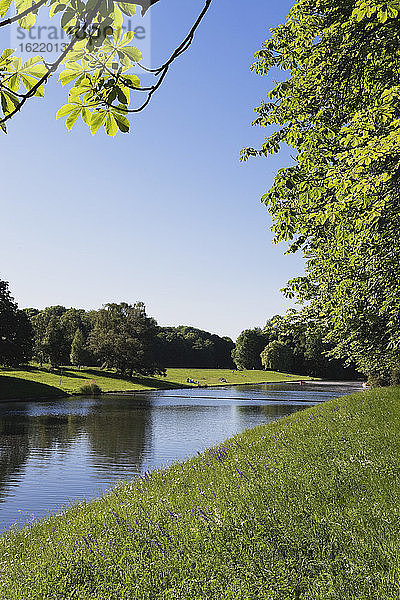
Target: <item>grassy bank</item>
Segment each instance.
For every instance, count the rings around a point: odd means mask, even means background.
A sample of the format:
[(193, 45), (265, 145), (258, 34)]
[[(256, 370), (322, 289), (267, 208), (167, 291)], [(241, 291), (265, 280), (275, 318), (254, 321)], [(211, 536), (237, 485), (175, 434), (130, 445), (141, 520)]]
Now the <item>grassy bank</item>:
[(399, 444), (400, 422), (400, 387), (375, 390), (327, 402), (268, 425), (250, 430), (191, 460), (154, 473), (113, 490), (102, 499), (73, 507), (63, 513), (18, 532), (11, 532), (0, 540), (0, 597), (5, 600), (105, 599), (120, 600), (208, 600), (212, 599), (251, 600), (394, 600), (400, 598), (400, 459)]
[[(167, 369), (167, 377), (143, 377), (123, 378), (117, 375), (115, 371), (109, 371), (93, 368), (80, 370), (72, 368), (66, 368), (52, 372), (48, 369), (32, 366), (21, 370), (0, 369), (0, 400), (20, 398), (52, 397), (58, 395), (79, 393), (81, 386), (89, 381), (95, 381), (103, 392), (120, 392), (183, 387), (191, 387), (196, 384), (186, 383), (188, 378), (199, 382), (200, 385), (227, 385), (248, 383), (275, 382), (293, 379), (299, 379), (299, 376), (269, 371), (233, 371), (225, 369)], [(225, 379), (226, 383), (219, 380)]]

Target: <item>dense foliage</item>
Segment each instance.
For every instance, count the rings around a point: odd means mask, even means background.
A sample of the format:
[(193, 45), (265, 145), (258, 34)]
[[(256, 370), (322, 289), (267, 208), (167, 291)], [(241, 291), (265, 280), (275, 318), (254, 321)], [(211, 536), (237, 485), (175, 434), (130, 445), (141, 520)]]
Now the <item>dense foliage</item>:
[(229, 337), (221, 337), (193, 327), (180, 326), (178, 327), (164, 327), (159, 330), (155, 352), (160, 363), (172, 367), (224, 368), (235, 368), (230, 355), (235, 345)]
[[(120, 374), (131, 377), (135, 373), (143, 376), (163, 373), (165, 368), (220, 369), (269, 369), (306, 375), (337, 378), (353, 378), (358, 375), (353, 368), (345, 369), (342, 361), (327, 357), (332, 346), (323, 340), (326, 334), (317, 320), (312, 318), (311, 311), (289, 311), (286, 317), (276, 316), (269, 320), (264, 328), (245, 329), (239, 336), (235, 345), (231, 339), (188, 326), (162, 327), (157, 324), (154, 318), (148, 317), (143, 303), (111, 303), (98, 310), (86, 311), (82, 309), (51, 306), (41, 310), (30, 308), (20, 311), (12, 300), (6, 282), (0, 282), (0, 364), (14, 366), (26, 363), (32, 358), (41, 365), (49, 364), (53, 367), (72, 365), (77, 366), (115, 368)], [(283, 345), (287, 349), (273, 357), (264, 351), (268, 345), (275, 350)]]
[(309, 310), (305, 309), (301, 311), (289, 310), (284, 317), (277, 315), (266, 322), (264, 332), (270, 341), (268, 351), (264, 351), (262, 355), (264, 366), (271, 365), (267, 368), (276, 369), (279, 364), (279, 370), (332, 379), (358, 379), (360, 375), (352, 364), (347, 365), (345, 360), (331, 357), (332, 344), (326, 341), (327, 333), (323, 323)]
[(88, 364), (88, 352), (85, 346), (85, 339), (81, 329), (77, 328), (76, 332), (72, 342), (70, 356), (70, 363), (79, 367), (82, 365)]
[(265, 369), (287, 372), (293, 371), (293, 351), (288, 345), (278, 340), (274, 340), (267, 345), (261, 353), (261, 361)]
[(250, 148), (244, 150), (243, 159), (253, 155), (269, 156), (286, 144), (295, 149), (295, 164), (279, 170), (272, 187), (263, 198), (273, 218), (276, 241), (291, 241), (290, 252), (302, 248), (307, 261), (306, 275), (289, 282), (286, 293), (311, 304), (319, 320), (324, 324), (337, 357), (353, 359), (360, 370), (386, 377), (400, 365), (400, 282), (399, 273), (400, 245), (399, 186), (400, 166), (400, 2), (396, 0), (298, 0), (290, 12), (286, 23), (276, 28), (256, 56), (255, 71), (262, 75), (281, 69), (288, 78), (277, 83), (257, 110), (256, 126), (273, 127), (260, 151)]
[(144, 304), (139, 302), (132, 305), (125, 303), (111, 303), (107, 304), (95, 314), (94, 325), (89, 337), (89, 347), (106, 368), (114, 367), (119, 372), (132, 377), (133, 373), (144, 375), (162, 374), (163, 370), (155, 360), (153, 353), (158, 328), (155, 319), (146, 315)]
[(301, 311), (289, 310), (285, 316), (276, 315), (267, 321), (264, 328), (245, 329), (239, 336), (232, 354), (235, 363), (239, 369), (265, 369), (333, 379), (355, 379), (360, 377), (353, 364), (346, 365), (344, 360), (331, 357), (332, 344), (326, 341), (327, 333), (323, 322), (313, 314), (310, 309)]
[(138, 303), (132, 306), (125, 303), (107, 305), (98, 311), (89, 311), (59, 306), (48, 307), (40, 311), (36, 309), (26, 309), (26, 313), (30, 316), (34, 329), (34, 357), (40, 364), (49, 363), (54, 366), (73, 364), (91, 366), (102, 364), (109, 367), (114, 367), (122, 373), (131, 374), (131, 369), (135, 372), (148, 375), (166, 367), (233, 368), (231, 354), (234, 344), (230, 338), (222, 337), (189, 326), (169, 327), (159, 327), (154, 320), (147, 317), (143, 303)]
[(19, 310), (10, 293), (7, 282), (0, 280), (0, 364), (7, 366), (15, 366), (27, 361), (31, 358), (32, 352), (32, 327), (28, 318), (25, 313)]
[(257, 327), (253, 329), (247, 329), (241, 332), (236, 342), (236, 345), (232, 352), (232, 358), (238, 369), (261, 369), (262, 365), (260, 355), (263, 350), (270, 340), (266, 333), (261, 329)]
[(96, 364), (96, 360), (86, 343), (89, 333), (92, 328), (93, 313), (87, 313), (82, 309), (78, 309), (72, 308), (68, 309), (62, 306), (51, 306), (40, 311), (36, 309), (26, 309), (27, 314), (31, 317), (34, 330), (34, 357), (40, 364), (49, 363), (53, 366), (58, 366), (64, 364), (69, 364), (73, 341), (76, 334), (77, 330), (81, 331), (85, 341), (85, 352), (86, 364), (92, 365)]

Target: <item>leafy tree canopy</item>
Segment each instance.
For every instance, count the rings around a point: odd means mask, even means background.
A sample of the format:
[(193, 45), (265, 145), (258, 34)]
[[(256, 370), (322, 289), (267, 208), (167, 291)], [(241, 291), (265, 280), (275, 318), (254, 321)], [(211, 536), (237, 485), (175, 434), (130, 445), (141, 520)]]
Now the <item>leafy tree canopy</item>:
[(185, 326), (179, 326), (177, 327), (160, 327), (157, 339), (156, 350), (156, 354), (160, 363), (170, 367), (226, 368), (233, 368), (231, 353), (235, 345), (230, 338), (219, 336), (193, 327)]
[(287, 145), (295, 149), (294, 164), (279, 171), (271, 188), (263, 198), (273, 218), (275, 241), (290, 241), (290, 253), (302, 248), (307, 261), (306, 276), (290, 281), (285, 294), (311, 304), (320, 322), (324, 322), (337, 357), (353, 357), (361, 370), (387, 372), (400, 364), (400, 281), (398, 268), (400, 256), (400, 187), (399, 183), (400, 165), (400, 0), (298, 0), (283, 25), (271, 30), (271, 36), (257, 54), (253, 69), (261, 76), (279, 68), (287, 78), (277, 83), (257, 110), (255, 125), (272, 128), (261, 149), (248, 148), (243, 151), (244, 161), (251, 156), (269, 156)]
[(32, 354), (33, 336), (32, 326), (28, 317), (23, 311), (19, 310), (10, 293), (8, 283), (4, 281), (0, 280), (0, 364), (7, 366), (17, 366), (30, 360)]
[(87, 353), (84, 336), (81, 330), (77, 329), (71, 345), (70, 360), (72, 364), (78, 366), (85, 365), (87, 362)]
[(94, 354), (109, 367), (114, 367), (122, 373), (130, 376), (134, 373), (145, 375), (162, 374), (165, 370), (157, 364), (154, 358), (153, 350), (158, 329), (156, 320), (146, 315), (144, 303), (139, 302), (132, 305), (123, 302), (119, 304), (113, 303), (106, 304), (104, 308), (97, 311), (95, 323), (89, 337), (89, 345)]
[[(325, 329), (326, 323), (322, 322), (309, 308), (298, 311), (291, 309), (283, 316), (277, 315), (268, 320), (265, 326), (264, 331), (271, 343), (276, 341), (290, 349), (291, 354), (290, 361), (290, 370), (295, 373), (334, 379), (357, 379), (360, 375), (353, 365), (346, 366), (344, 360), (331, 357), (332, 345), (325, 340), (329, 332)], [(262, 353), (261, 357), (264, 366), (271, 368), (265, 360)]]
[[(68, 102), (57, 111), (57, 118), (66, 118), (66, 126), (70, 130), (80, 117), (94, 135), (102, 125), (108, 135), (115, 136), (118, 131), (125, 133), (129, 131), (128, 115), (143, 110), (162, 83), (172, 63), (190, 46), (199, 25), (211, 4), (211, 0), (205, 0), (205, 6), (189, 33), (165, 63), (158, 68), (151, 69), (142, 64), (142, 54), (134, 44), (134, 31), (128, 30), (130, 21), (123, 18), (133, 16), (136, 12), (136, 5), (142, 6), (142, 14), (158, 0), (130, 0), (124, 1), (99, 0), (0, 0), (0, 28), (9, 27), (16, 21), (21, 28), (28, 30), (34, 26), (39, 12), (49, 11), (49, 15), (64, 32), (68, 41), (56, 60), (50, 64), (41, 56), (36, 55), (23, 62), (14, 49), (6, 48), (0, 55), (0, 97), (1, 103), (0, 128), (7, 133), (6, 123), (20, 111), (29, 99), (44, 96), (46, 83), (60, 67), (59, 80), (63, 86), (69, 85)], [(131, 69), (137, 65), (145, 72), (155, 77), (157, 82), (152, 85), (142, 85), (141, 80)]]
[(285, 372), (291, 372), (293, 368), (293, 352), (291, 348), (283, 342), (276, 340), (274, 340), (265, 347), (261, 354), (261, 360), (264, 368), (276, 371)]
[(232, 352), (232, 358), (238, 369), (261, 369), (262, 365), (260, 355), (262, 351), (269, 342), (268, 334), (264, 332), (261, 328), (256, 328), (252, 329), (247, 329), (241, 332), (236, 342), (236, 346)]

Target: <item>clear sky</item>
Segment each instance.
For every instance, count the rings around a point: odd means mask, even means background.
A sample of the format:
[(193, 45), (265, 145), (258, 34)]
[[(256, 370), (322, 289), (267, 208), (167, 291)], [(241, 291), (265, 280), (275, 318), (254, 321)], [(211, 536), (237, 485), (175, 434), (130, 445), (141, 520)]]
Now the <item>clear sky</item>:
[[(20, 307), (60, 304), (91, 309), (110, 301), (145, 302), (148, 312), (162, 325), (188, 324), (235, 339), (242, 329), (264, 324), (265, 320), (290, 306), (279, 291), (287, 280), (303, 272), (301, 256), (284, 256), (285, 246), (272, 244), (270, 217), (259, 199), (270, 185), (278, 168), (290, 163), (289, 153), (268, 159), (255, 159), (243, 165), (238, 161), (241, 147), (261, 144), (266, 131), (250, 127), (254, 108), (273, 84), (272, 78), (261, 78), (250, 71), (254, 53), (268, 34), (268, 29), (284, 21), (292, 2), (257, 0), (215, 0), (190, 50), (176, 62), (150, 106), (132, 120), (131, 133), (110, 138), (100, 131), (94, 138), (86, 126), (78, 125), (69, 133), (62, 119), (55, 121), (55, 112), (65, 101), (65, 90), (53, 83), (47, 84), (46, 99), (35, 99), (10, 123), (8, 136), (0, 136), (1, 167), (0, 278), (7, 280)], [(152, 62), (165, 57), (180, 41), (203, 6), (203, 0), (162, 0), (152, 8)]]

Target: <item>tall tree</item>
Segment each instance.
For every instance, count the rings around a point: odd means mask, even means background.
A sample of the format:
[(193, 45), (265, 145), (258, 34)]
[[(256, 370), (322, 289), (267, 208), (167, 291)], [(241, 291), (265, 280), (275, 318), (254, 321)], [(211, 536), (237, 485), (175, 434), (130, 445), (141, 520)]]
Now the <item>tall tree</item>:
[(41, 365), (45, 362), (49, 362), (54, 366), (58, 366), (69, 362), (70, 345), (64, 334), (61, 324), (61, 318), (68, 311), (65, 307), (56, 305), (46, 308), (36, 314), (32, 313), (32, 322), (34, 330), (34, 349), (33, 351), (34, 357)]
[(294, 359), (292, 349), (286, 344), (278, 340), (274, 340), (267, 345), (261, 353), (261, 360), (264, 368), (271, 370), (283, 372), (292, 372)]
[(77, 329), (74, 337), (72, 343), (70, 356), (70, 360), (72, 364), (79, 367), (85, 363), (85, 359), (87, 355), (87, 352), (85, 344), (85, 339), (81, 330)]
[(52, 367), (58, 367), (68, 362), (68, 347), (60, 321), (60, 320), (54, 313), (48, 321), (44, 338), (44, 354), (50, 363)]
[(10, 293), (8, 283), (4, 281), (0, 280), (0, 364), (7, 366), (16, 366), (28, 362), (32, 356), (33, 336), (32, 327), (28, 317), (23, 311), (19, 310)]
[(164, 372), (163, 368), (155, 361), (153, 350), (158, 330), (156, 321), (146, 315), (144, 303), (139, 302), (132, 305), (123, 302), (119, 304), (113, 303), (107, 304), (97, 312), (95, 324), (90, 336), (90, 347), (97, 357), (110, 367), (114, 367), (124, 374), (131, 376), (135, 373), (143, 375), (151, 375)]
[(399, 0), (298, 0), (283, 25), (277, 27), (258, 53), (252, 69), (264, 76), (272, 69), (281, 69), (288, 78), (275, 85), (257, 111), (256, 125), (273, 128), (261, 149), (248, 148), (243, 151), (243, 159), (256, 155), (269, 156), (286, 144), (295, 149), (295, 163), (279, 171), (271, 188), (263, 198), (273, 218), (276, 241), (291, 241), (290, 252), (302, 249), (307, 260), (306, 275), (289, 282), (286, 293), (312, 305), (321, 322), (325, 323), (336, 356), (353, 358), (361, 370), (386, 375), (400, 364), (400, 280), (398, 267), (400, 256), (400, 184), (400, 55)]
[(232, 352), (232, 358), (238, 369), (262, 369), (262, 365), (260, 355), (262, 351), (269, 342), (268, 334), (263, 332), (261, 328), (243, 330), (237, 339), (235, 347)]

